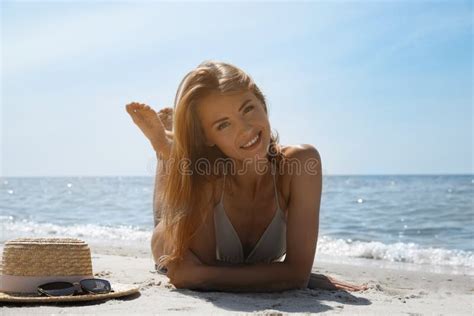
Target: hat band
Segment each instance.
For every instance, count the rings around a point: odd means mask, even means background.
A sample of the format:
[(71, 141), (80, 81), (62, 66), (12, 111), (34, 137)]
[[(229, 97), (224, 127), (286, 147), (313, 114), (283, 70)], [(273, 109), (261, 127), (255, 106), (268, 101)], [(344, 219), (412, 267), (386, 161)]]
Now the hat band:
[(73, 282), (78, 282), (84, 279), (93, 278), (93, 275), (84, 275), (62, 276), (24, 276), (4, 275), (0, 275), (0, 292), (14, 293), (33, 294), (37, 294), (37, 287), (45, 283), (61, 281), (75, 283)]

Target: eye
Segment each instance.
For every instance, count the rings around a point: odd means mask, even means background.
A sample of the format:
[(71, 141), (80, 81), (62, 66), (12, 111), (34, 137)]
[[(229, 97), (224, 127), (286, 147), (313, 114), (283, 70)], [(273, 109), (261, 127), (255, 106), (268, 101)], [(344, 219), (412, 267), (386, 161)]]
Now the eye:
[(217, 129), (220, 130), (227, 125), (224, 125), (228, 123), (229, 122), (223, 122), (225, 123), (220, 123), (222, 124), (218, 125)]
[[(224, 122), (217, 126), (218, 131), (219, 130), (221, 130), (227, 126), (228, 122)], [(255, 106), (252, 105), (248, 106), (248, 107), (244, 109), (244, 113), (250, 112), (250, 110), (253, 110)]]
[(255, 107), (252, 105), (250, 106), (248, 106), (245, 110), (244, 112), (246, 113), (250, 111), (246, 111), (249, 109), (253, 109)]

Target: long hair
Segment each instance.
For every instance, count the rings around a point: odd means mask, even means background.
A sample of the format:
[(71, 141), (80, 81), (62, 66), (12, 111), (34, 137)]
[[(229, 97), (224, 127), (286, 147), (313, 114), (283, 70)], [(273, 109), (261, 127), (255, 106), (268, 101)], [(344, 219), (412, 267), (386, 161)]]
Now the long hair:
[[(170, 262), (182, 259), (196, 230), (210, 213), (209, 205), (213, 205), (213, 196), (204, 196), (202, 188), (207, 184), (214, 186), (218, 178), (228, 171), (229, 164), (220, 165), (222, 168), (212, 169), (216, 171), (209, 174), (203, 174), (196, 169), (198, 160), (208, 162), (210, 166), (219, 166), (217, 162), (224, 161), (228, 157), (216, 146), (210, 147), (205, 144), (205, 136), (197, 114), (197, 105), (200, 99), (212, 92), (217, 92), (223, 94), (244, 91), (250, 91), (261, 101), (268, 116), (267, 103), (265, 97), (249, 75), (237, 67), (227, 63), (215, 61), (204, 61), (186, 75), (179, 85), (174, 102), (173, 127), (174, 137), (165, 173), (166, 179), (159, 198), (161, 205), (161, 220), (164, 226), (163, 237), (169, 246), (168, 253), (160, 257), (158, 261), (159, 269)], [(279, 144), (279, 134), (272, 131), (270, 145), (267, 151), (267, 159), (278, 167), (285, 158)]]

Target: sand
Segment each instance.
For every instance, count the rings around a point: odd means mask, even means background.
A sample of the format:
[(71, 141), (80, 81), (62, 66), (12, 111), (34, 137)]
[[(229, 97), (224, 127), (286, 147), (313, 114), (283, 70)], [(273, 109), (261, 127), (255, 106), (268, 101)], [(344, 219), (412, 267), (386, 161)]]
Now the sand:
[(150, 253), (144, 250), (117, 248), (91, 247), (94, 275), (115, 282), (134, 284), (140, 287), (140, 294), (125, 298), (83, 304), (27, 305), (3, 304), (0, 308), (1, 315), (49, 314), (108, 314), (121, 315), (138, 314), (142, 315), (155, 314), (200, 314), (204, 315), (225, 314), (279, 315), (283, 314), (358, 315), (474, 315), (474, 287), (473, 276), (462, 272), (448, 273), (435, 268), (431, 269), (405, 265), (405, 269), (398, 269), (400, 265), (378, 262), (374, 260), (347, 260), (343, 263), (335, 263), (333, 258), (329, 260), (317, 255), (313, 272), (330, 276), (358, 284), (368, 283), (369, 289), (362, 292), (354, 292), (315, 290), (293, 290), (271, 293), (242, 293), (202, 292), (175, 289), (168, 281), (167, 277), (153, 271), (154, 264)]

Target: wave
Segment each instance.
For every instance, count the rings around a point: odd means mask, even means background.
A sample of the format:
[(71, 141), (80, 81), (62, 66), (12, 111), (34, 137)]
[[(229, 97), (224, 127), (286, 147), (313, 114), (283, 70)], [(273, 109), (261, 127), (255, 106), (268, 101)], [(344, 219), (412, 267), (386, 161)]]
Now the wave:
[(424, 265), (425, 264), (444, 266), (474, 268), (474, 252), (459, 250), (453, 250), (420, 246), (415, 243), (407, 243), (399, 242), (391, 244), (387, 244), (377, 241), (356, 241), (340, 239), (336, 239), (326, 236), (322, 236), (318, 241), (317, 253), (339, 257), (347, 257), (389, 261), (390, 262), (411, 263)]
[[(464, 268), (474, 268), (474, 252), (468, 251), (426, 247), (413, 243), (399, 243), (387, 244), (377, 241), (366, 242), (332, 238), (328, 236), (321, 236), (318, 241), (317, 254), (327, 255), (342, 258), (360, 258), (390, 262), (457, 267)], [(0, 216), (1, 225), (0, 243), (19, 237), (62, 236), (79, 238), (91, 244), (105, 246), (131, 247), (141, 249), (149, 249), (152, 234), (152, 230), (134, 226), (108, 226), (91, 224), (60, 225), (48, 223), (38, 223), (27, 220), (15, 220), (10, 216)]]
[(2, 223), (0, 226), (2, 233), (0, 236), (0, 242), (3, 243), (8, 240), (21, 237), (72, 237), (81, 239), (90, 244), (96, 245), (113, 246), (124, 246), (135, 247), (148, 250), (151, 240), (152, 231), (134, 226), (110, 226), (91, 224), (60, 225), (48, 223), (38, 223), (28, 220), (15, 221), (12, 217), (4, 217), (0, 216)]

